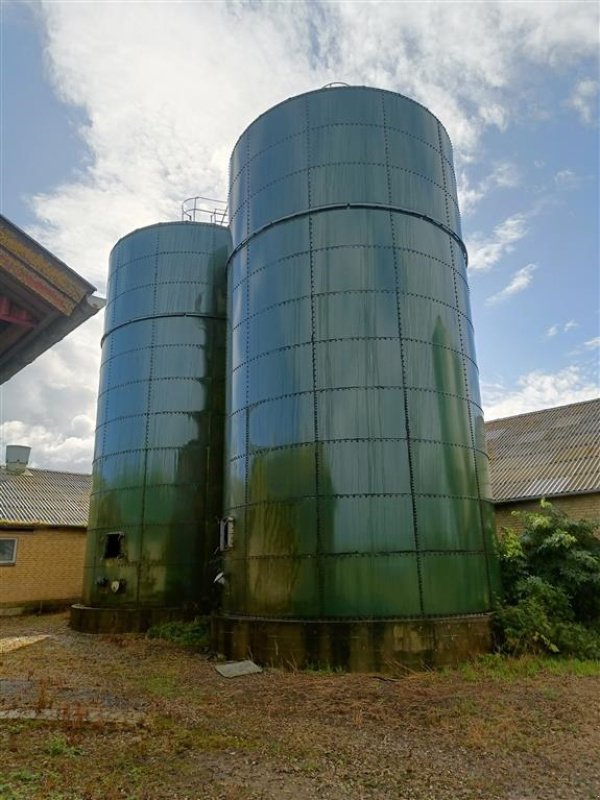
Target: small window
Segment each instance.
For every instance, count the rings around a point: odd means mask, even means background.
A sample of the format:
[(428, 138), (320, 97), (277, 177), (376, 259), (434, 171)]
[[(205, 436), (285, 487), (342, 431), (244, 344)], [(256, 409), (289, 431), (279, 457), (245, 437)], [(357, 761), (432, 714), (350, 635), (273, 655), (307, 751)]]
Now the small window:
[(234, 519), (231, 517), (227, 517), (219, 520), (220, 538), (220, 550), (222, 551), (233, 548), (234, 542)]
[(14, 538), (0, 538), (0, 565), (11, 565), (15, 563), (16, 559), (17, 540)]
[(123, 547), (124, 533), (120, 532), (106, 533), (103, 559), (116, 559), (124, 557)]

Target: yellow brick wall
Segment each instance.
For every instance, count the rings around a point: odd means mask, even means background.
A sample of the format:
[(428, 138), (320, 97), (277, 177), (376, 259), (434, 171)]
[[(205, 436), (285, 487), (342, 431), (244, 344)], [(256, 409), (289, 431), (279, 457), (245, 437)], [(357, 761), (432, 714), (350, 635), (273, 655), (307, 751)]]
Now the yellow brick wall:
[(82, 593), (84, 555), (85, 551), (86, 533), (85, 529), (52, 529), (18, 530), (0, 529), (0, 538), (17, 538), (16, 563), (13, 565), (0, 565), (0, 606), (15, 606), (38, 603), (44, 601), (56, 601), (78, 599)]
[[(551, 503), (574, 519), (584, 519), (594, 521), (600, 521), (600, 492), (562, 497), (548, 498)], [(503, 527), (508, 527), (517, 530), (523, 529), (521, 521), (511, 515), (511, 511), (533, 511), (539, 509), (539, 501), (531, 501), (527, 502), (520, 502), (495, 505), (497, 530)]]

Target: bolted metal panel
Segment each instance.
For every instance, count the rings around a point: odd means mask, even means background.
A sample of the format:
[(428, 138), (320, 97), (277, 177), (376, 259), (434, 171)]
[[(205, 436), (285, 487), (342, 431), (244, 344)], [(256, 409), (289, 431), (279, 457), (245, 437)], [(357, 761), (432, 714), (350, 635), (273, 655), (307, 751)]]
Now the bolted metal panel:
[(360, 87), (326, 89), (292, 98), (260, 116), (241, 136), (232, 155), (229, 207), (234, 251), (228, 265), (228, 411), (226, 449), (226, 513), (234, 518), (235, 542), (226, 557), (225, 613), (271, 618), (380, 618), (470, 614), (490, 610), (496, 581), (492, 548), (493, 510), (490, 502), (487, 458), (481, 437), (482, 421), (466, 272), (466, 252), (462, 241), (450, 142), (442, 125), (428, 110), (399, 94)]
[(185, 222), (160, 224), (137, 230), (120, 240), (111, 253), (99, 393), (95, 451), (84, 586), (84, 602), (90, 606), (209, 606), (212, 582), (209, 565), (218, 543), (218, 520), (222, 505), (225, 333), (225, 264), (230, 251), (229, 229), (212, 224)]

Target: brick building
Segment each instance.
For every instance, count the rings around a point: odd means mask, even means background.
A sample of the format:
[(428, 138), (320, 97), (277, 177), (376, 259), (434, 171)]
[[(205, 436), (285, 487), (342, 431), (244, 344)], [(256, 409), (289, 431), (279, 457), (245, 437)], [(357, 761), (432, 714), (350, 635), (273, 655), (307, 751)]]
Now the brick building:
[[(28, 448), (7, 448), (7, 465), (0, 468), (0, 614), (29, 610), (65, 606), (79, 599), (81, 595), (91, 476), (31, 468), (27, 467)], [(14, 451), (25, 458), (14, 458)]]
[(495, 499), (497, 527), (519, 528), (519, 522), (511, 513), (515, 510), (534, 510), (543, 496), (574, 519), (600, 520), (600, 398), (591, 400), (495, 420), (486, 423), (486, 435), (491, 471), (492, 492)]

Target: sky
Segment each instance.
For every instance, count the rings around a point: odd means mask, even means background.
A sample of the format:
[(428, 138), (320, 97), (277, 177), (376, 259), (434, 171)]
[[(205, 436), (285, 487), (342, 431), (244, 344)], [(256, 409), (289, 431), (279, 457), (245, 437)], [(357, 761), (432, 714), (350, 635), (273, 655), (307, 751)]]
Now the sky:
[[(599, 371), (598, 33), (599, 9), (597, 2), (322, 2), (238, 2), (53, 1), (0, 0), (0, 211), (105, 293), (109, 251), (118, 238), (139, 226), (180, 218), (181, 200), (194, 195), (227, 198), (228, 157), (238, 136), (255, 117), (282, 99), (337, 81), (392, 89), (420, 101), (441, 119), (453, 140), (464, 236), (469, 253), (469, 274), (483, 402), (487, 420), (598, 397)], [(0, 388), (0, 444), (30, 444), (32, 466), (87, 472), (91, 471), (102, 319), (101, 312)]]

